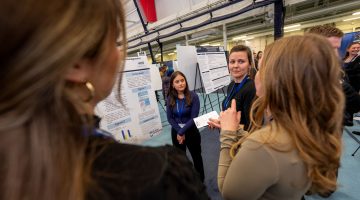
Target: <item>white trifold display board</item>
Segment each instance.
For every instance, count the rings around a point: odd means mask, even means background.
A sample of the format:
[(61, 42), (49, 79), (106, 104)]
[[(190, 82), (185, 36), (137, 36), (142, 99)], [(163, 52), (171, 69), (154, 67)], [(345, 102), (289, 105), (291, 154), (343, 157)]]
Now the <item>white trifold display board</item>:
[(222, 88), (230, 83), (230, 75), (228, 70), (226, 56), (225, 52), (222, 47), (198, 47), (196, 56), (203, 84), (204, 89), (206, 94), (209, 94), (221, 88)]
[(159, 71), (159, 67), (155, 64), (151, 64), (150, 66), (150, 70), (151, 78), (152, 87), (155, 91), (160, 90), (162, 90), (162, 81), (161, 76)]
[[(201, 88), (200, 77), (199, 73), (196, 71), (197, 61), (196, 54), (196, 50), (195, 46), (176, 46), (177, 54), (177, 70), (183, 72), (187, 79), (189, 89), (192, 90)], [(196, 89), (195, 87), (194, 89), (195, 85), (196, 83)]]
[[(130, 57), (126, 59), (124, 71), (119, 73), (118, 79), (111, 94), (97, 105), (94, 112), (102, 119), (100, 123), (100, 128), (105, 130), (112, 134), (116, 140), (126, 143), (136, 143), (138, 144), (152, 137), (161, 133), (162, 129), (161, 121), (159, 111), (151, 78), (150, 66), (147, 62), (146, 57)], [(118, 83), (120, 77), (121, 79), (121, 90), (120, 99), (119, 101), (118, 88)]]

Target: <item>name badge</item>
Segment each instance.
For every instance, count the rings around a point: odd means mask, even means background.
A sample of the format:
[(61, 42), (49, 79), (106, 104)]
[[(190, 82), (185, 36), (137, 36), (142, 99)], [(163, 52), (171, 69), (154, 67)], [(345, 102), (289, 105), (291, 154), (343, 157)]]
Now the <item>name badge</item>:
[(185, 125), (186, 124), (178, 124), (182, 129)]

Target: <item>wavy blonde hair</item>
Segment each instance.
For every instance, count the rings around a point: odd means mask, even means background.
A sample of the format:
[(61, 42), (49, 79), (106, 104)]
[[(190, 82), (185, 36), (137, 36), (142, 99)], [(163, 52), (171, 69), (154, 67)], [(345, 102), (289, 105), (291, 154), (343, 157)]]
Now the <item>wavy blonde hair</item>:
[(323, 194), (336, 189), (336, 173), (340, 165), (341, 145), (342, 120), (344, 105), (344, 96), (339, 78), (341, 73), (338, 59), (329, 43), (325, 38), (315, 35), (309, 34), (304, 36), (294, 36), (283, 38), (266, 47), (259, 73), (263, 91), (263, 96), (257, 99), (252, 106), (250, 118), (252, 122), (250, 133), (233, 146), (232, 152), (253, 132), (262, 128), (264, 116), (267, 109), (271, 112), (274, 123), (290, 134), (295, 148), (304, 162), (307, 168), (307, 173), (312, 182), (311, 192)]
[(0, 33), (0, 72), (2, 76), (0, 80), (2, 91), (0, 95), (0, 182), (1, 188), (0, 199), (14, 200), (18, 199), (41, 200), (84, 199), (91, 180), (90, 173), (91, 166), (86, 151), (88, 140), (83, 134), (83, 128), (92, 126), (91, 121), (80, 116), (76, 105), (84, 102), (74, 102), (76, 98), (72, 97), (65, 79), (66, 73), (78, 61), (83, 58), (89, 58), (101, 62), (110, 51), (105, 47), (111, 39), (115, 43), (118, 36), (122, 42), (123, 53), (125, 50), (125, 28), (124, 11), (119, 0), (63, 0), (59, 1), (37, 0), (25, 0), (20, 3), (12, 0), (2, 0), (0, 8), (0, 25), (3, 29)]

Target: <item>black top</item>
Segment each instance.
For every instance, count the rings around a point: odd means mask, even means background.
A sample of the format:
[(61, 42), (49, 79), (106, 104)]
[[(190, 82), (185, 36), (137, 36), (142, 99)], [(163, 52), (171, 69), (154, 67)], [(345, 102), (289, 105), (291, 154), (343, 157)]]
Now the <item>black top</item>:
[(185, 154), (170, 146), (154, 147), (147, 147), (125, 144), (121, 144), (105, 137), (93, 136), (90, 140), (90, 146), (96, 155), (93, 165), (92, 176), (96, 183), (88, 190), (86, 199), (93, 200), (101, 199), (106, 200), (119, 199), (126, 200), (157, 199), (155, 200), (170, 199), (209, 199), (205, 188), (198, 175), (194, 170), (190, 162), (185, 155)]
[(348, 66), (345, 68), (344, 69), (349, 79), (349, 84), (353, 87), (356, 92), (359, 92), (360, 90), (360, 56), (358, 56), (346, 65)]
[[(236, 99), (236, 109), (237, 111), (241, 111), (241, 117), (240, 124), (244, 124), (244, 130), (247, 130), (249, 126), (250, 122), (250, 109), (254, 98), (256, 94), (256, 90), (255, 87), (254, 82), (252, 79), (248, 79), (247, 81), (242, 87), (231, 99)], [(227, 90), (227, 95), (230, 95), (230, 93), (236, 82), (232, 81), (228, 87)], [(231, 107), (231, 101), (228, 102), (227, 108)], [(226, 100), (226, 98), (225, 97), (224, 101)], [(223, 103), (224, 106), (224, 102)]]
[(360, 111), (360, 96), (346, 80), (343, 80), (342, 85), (345, 96), (345, 102), (346, 102), (345, 106), (344, 115), (344, 119), (343, 124), (346, 125), (351, 125), (353, 120), (353, 114)]

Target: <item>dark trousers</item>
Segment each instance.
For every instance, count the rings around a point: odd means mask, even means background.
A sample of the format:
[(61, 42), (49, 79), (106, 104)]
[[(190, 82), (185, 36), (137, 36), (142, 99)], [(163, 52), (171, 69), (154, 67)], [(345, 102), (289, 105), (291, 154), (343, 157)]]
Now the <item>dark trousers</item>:
[(186, 153), (186, 147), (189, 149), (191, 156), (193, 160), (194, 166), (196, 170), (199, 174), (202, 181), (204, 181), (204, 170), (202, 157), (201, 152), (201, 138), (200, 134), (198, 130), (195, 126), (192, 126), (185, 134), (185, 140), (183, 144), (179, 144), (178, 140), (177, 139), (177, 132), (173, 129), (171, 130), (172, 142), (174, 146), (180, 149)]

